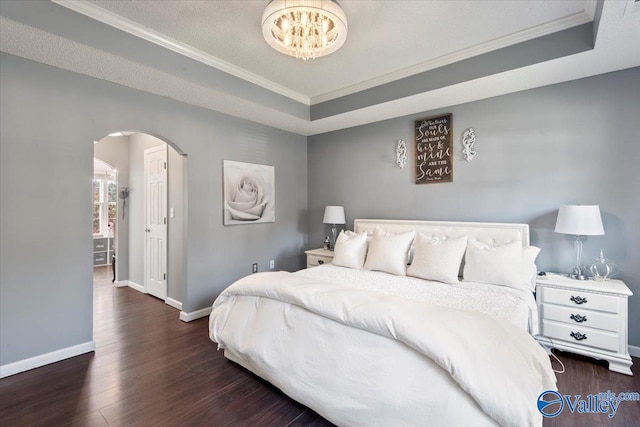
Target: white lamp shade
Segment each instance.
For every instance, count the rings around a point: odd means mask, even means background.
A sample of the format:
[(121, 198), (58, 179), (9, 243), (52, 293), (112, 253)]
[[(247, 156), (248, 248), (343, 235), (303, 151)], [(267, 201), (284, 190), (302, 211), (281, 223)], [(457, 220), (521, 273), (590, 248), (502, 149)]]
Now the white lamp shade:
[(344, 207), (340, 206), (326, 206), (324, 213), (323, 223), (330, 224), (346, 224), (345, 217)]
[(600, 212), (598, 205), (561, 205), (559, 209), (555, 230), (556, 233), (575, 235), (579, 236), (594, 235), (605, 235)]

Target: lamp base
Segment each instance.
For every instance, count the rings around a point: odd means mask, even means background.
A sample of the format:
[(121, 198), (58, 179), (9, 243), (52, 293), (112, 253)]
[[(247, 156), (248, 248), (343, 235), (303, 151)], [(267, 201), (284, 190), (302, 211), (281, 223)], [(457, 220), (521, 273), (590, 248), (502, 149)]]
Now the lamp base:
[(330, 250), (333, 251), (334, 251), (336, 242), (337, 234), (337, 228), (336, 224), (333, 224), (332, 230), (332, 236), (333, 238), (332, 243), (334, 243), (330, 246)]
[(572, 273), (569, 274), (568, 277), (575, 280), (588, 280), (588, 277), (584, 275), (582, 269), (578, 268), (575, 268)]

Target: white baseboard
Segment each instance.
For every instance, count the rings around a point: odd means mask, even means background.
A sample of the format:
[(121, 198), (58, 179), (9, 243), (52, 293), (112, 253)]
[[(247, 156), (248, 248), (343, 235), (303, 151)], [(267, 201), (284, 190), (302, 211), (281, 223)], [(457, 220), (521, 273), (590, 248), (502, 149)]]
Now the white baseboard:
[[(135, 282), (128, 280), (116, 282), (116, 287), (125, 287), (127, 286), (142, 293), (147, 293), (142, 285)], [(179, 310), (182, 310), (182, 304), (181, 302), (167, 296), (165, 303)]]
[(631, 356), (640, 358), (640, 347), (636, 346), (629, 345), (628, 347), (628, 351), (630, 355)]
[(208, 316), (211, 312), (212, 311), (212, 307), (208, 307), (203, 309), (188, 313), (187, 313), (183, 311), (180, 312), (180, 320), (185, 321), (183, 322), (188, 322), (204, 317)]
[(83, 354), (95, 351), (95, 341), (90, 341), (84, 343), (36, 356), (0, 366), (0, 378), (3, 378), (23, 372), (43, 366), (63, 360)]
[(182, 310), (182, 304), (181, 302), (169, 297), (167, 297), (165, 301), (166, 304), (179, 310)]
[(115, 287), (127, 287), (128, 285), (128, 280), (124, 280), (122, 281), (115, 281), (114, 284)]
[(147, 293), (145, 290), (144, 286), (136, 283), (130, 280), (127, 281), (127, 286), (138, 291), (142, 293)]

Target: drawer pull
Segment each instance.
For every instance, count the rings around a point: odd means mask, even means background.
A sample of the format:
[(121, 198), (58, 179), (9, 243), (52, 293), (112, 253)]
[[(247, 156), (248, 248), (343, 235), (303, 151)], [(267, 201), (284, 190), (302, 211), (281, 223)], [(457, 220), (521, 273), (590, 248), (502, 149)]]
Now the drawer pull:
[(324, 264), (324, 260), (318, 260), (318, 264), (320, 265)]
[(583, 334), (579, 332), (571, 332), (570, 335), (572, 337), (576, 340), (579, 341), (586, 340), (587, 338), (586, 334)]
[(587, 299), (579, 296), (571, 296), (570, 300), (579, 305), (586, 303), (587, 303)]
[(573, 320), (578, 323), (586, 322), (587, 321), (587, 317), (579, 314), (571, 314), (570, 317)]

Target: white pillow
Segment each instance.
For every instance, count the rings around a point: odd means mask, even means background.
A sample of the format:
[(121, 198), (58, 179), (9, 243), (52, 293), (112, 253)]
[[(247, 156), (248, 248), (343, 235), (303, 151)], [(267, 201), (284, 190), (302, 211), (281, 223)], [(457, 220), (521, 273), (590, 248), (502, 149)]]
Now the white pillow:
[(461, 264), (467, 245), (467, 236), (451, 238), (433, 238), (418, 232), (415, 241), (415, 250), (412, 263), (407, 270), (407, 275), (424, 279), (438, 281), (451, 284), (458, 283), (458, 276)]
[(469, 240), (467, 246), (465, 257), (465, 263), (463, 271), (463, 280), (467, 281), (500, 285), (521, 289), (525, 287), (523, 282), (522, 265), (522, 243), (516, 241), (508, 243), (504, 245), (492, 247), (474, 240)]
[(334, 251), (334, 257), (332, 262), (334, 265), (357, 269), (361, 269), (364, 264), (367, 251), (367, 236), (366, 232), (359, 234), (351, 232), (347, 232), (341, 231), (336, 240)]
[(538, 274), (536, 263), (535, 265), (535, 260), (538, 255), (540, 251), (540, 248), (533, 246), (529, 246), (524, 248), (522, 252), (522, 277), (523, 285), (528, 289), (535, 293), (536, 282), (537, 272)]
[(375, 227), (364, 266), (365, 270), (375, 270), (403, 276), (406, 275), (406, 271), (408, 260), (408, 254), (415, 235), (414, 231), (395, 234), (388, 234), (378, 227)]

